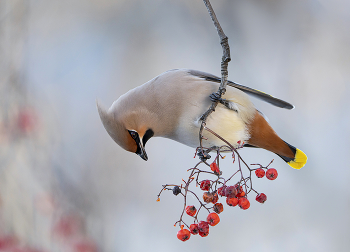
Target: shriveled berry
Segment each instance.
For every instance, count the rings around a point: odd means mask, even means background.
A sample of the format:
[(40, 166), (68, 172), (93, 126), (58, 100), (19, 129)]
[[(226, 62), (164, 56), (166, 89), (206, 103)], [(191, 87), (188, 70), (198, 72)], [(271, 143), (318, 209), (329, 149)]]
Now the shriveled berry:
[(195, 235), (199, 233), (198, 224), (191, 224), (190, 226), (190, 230), (191, 234)]
[(209, 203), (213, 201), (214, 197), (212, 193), (208, 192), (204, 192), (203, 197), (204, 202)]
[(209, 232), (209, 229), (207, 232), (203, 232), (199, 231), (199, 235), (202, 237), (204, 237), (208, 236)]
[(248, 199), (243, 197), (239, 199), (238, 204), (239, 205), (241, 209), (245, 210), (249, 208), (250, 207), (250, 203)]
[(217, 213), (210, 213), (207, 217), (207, 221), (209, 224), (209, 225), (213, 226), (217, 225), (220, 221), (220, 219)]
[(177, 234), (177, 238), (182, 241), (186, 241), (190, 238), (191, 234), (189, 230), (187, 229), (183, 229), (179, 230)]
[(235, 198), (226, 198), (226, 201), (227, 205), (232, 206), (233, 206), (233, 207), (237, 205), (239, 201), (238, 199), (234, 197)]
[(255, 170), (255, 173), (258, 178), (261, 178), (265, 176), (265, 172), (262, 168), (258, 168), (260, 169)]
[(218, 189), (217, 191), (218, 195), (223, 196), (225, 196), (226, 186), (223, 186), (219, 188)]
[(200, 184), (200, 186), (201, 190), (208, 191), (210, 188), (210, 180), (203, 180)]
[(209, 226), (208, 222), (204, 221), (200, 221), (202, 222), (199, 222), (198, 226), (199, 234), (200, 232), (205, 233), (209, 232)]
[(193, 216), (195, 215), (197, 210), (196, 210), (195, 206), (191, 205), (193, 206), (186, 206), (185, 210), (188, 215)]
[(223, 211), (223, 207), (222, 203), (216, 203), (213, 208), (214, 211), (219, 214)]
[(263, 203), (267, 200), (267, 196), (263, 193), (261, 193), (256, 196), (256, 201), (261, 202), (259, 203)]
[(267, 170), (266, 173), (266, 177), (270, 180), (275, 180), (277, 178), (278, 174), (276, 169), (272, 168), (271, 168)]
[(232, 198), (236, 196), (237, 192), (236, 188), (233, 186), (228, 186), (225, 191), (225, 196), (229, 198)]
[(176, 195), (176, 196), (181, 193), (181, 188), (180, 190), (179, 186), (174, 186), (174, 188), (172, 190), (174, 195)]
[(220, 174), (220, 171), (218, 166), (216, 162), (214, 162), (211, 164), (210, 165), (211, 170), (215, 173)]
[(218, 199), (218, 195), (215, 191), (215, 193), (211, 193), (213, 194), (213, 198), (212, 202), (213, 204), (217, 203)]

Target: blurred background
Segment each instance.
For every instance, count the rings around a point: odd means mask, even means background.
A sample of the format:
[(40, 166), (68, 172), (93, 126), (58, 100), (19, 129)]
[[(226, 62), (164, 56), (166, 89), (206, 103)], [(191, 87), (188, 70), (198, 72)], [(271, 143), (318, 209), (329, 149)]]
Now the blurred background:
[[(290, 112), (253, 99), (254, 103), (269, 119), (276, 132), (286, 141), (304, 151), (310, 160), (302, 170), (293, 170), (274, 154), (258, 149), (243, 149), (240, 153), (247, 162), (266, 164), (274, 159), (273, 167), (279, 171), (279, 177), (274, 181), (254, 179), (254, 187), (268, 196), (267, 202), (261, 206), (253, 197), (250, 209), (246, 210), (224, 206), (220, 224), (210, 230), (210, 235), (205, 238), (194, 236), (184, 244), (175, 237), (179, 227), (172, 227), (182, 211), (183, 199), (165, 191), (159, 203), (155, 200), (164, 183), (179, 184), (189, 176), (187, 169), (195, 166), (194, 150), (168, 139), (155, 138), (147, 143), (148, 162), (121, 149), (108, 135), (100, 122), (95, 103), (96, 97), (107, 108), (122, 94), (167, 70), (175, 68), (191, 68), (219, 75), (222, 51), (216, 31), (202, 1), (140, 0), (0, 0), (0, 251), (40, 252), (153, 251), (348, 251), (350, 230), (349, 154), (350, 124), (349, 110), (350, 106), (350, 2), (345, 0), (210, 0), (230, 43), (232, 61), (229, 65), (229, 79), (263, 91), (292, 103), (296, 108)], [(235, 169), (229, 159), (222, 170), (228, 174)]]

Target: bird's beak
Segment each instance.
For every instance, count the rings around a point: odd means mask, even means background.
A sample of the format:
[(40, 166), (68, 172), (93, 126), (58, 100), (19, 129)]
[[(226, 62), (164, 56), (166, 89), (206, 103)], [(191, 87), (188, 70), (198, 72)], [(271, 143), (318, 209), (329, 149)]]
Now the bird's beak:
[(147, 161), (148, 159), (148, 158), (147, 154), (145, 150), (143, 141), (141, 141), (139, 134), (134, 130), (129, 130), (130, 137), (131, 136), (134, 140), (136, 144), (137, 148), (137, 149), (135, 153), (140, 156), (143, 160)]
[(140, 156), (143, 160), (147, 161), (148, 159), (148, 157), (143, 144), (138, 135), (137, 134), (137, 138), (135, 140), (136, 143), (138, 148), (137, 149), (136, 154)]
[(144, 147), (140, 141), (139, 144), (139, 148), (140, 148), (138, 153), (137, 153), (143, 160), (147, 161), (148, 159), (148, 157)]

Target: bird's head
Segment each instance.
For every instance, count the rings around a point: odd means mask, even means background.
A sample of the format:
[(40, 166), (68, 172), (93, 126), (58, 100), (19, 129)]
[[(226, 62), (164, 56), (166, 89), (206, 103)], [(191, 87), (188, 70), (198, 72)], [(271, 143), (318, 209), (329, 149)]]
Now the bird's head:
[(144, 123), (139, 117), (140, 113), (133, 111), (126, 113), (127, 111), (118, 109), (117, 104), (113, 104), (108, 111), (101, 107), (97, 101), (97, 106), (100, 117), (103, 124), (106, 130), (113, 140), (120, 146), (124, 149), (131, 152), (135, 153), (139, 156), (146, 161), (149, 159), (145, 150), (145, 144), (154, 134), (153, 130)]

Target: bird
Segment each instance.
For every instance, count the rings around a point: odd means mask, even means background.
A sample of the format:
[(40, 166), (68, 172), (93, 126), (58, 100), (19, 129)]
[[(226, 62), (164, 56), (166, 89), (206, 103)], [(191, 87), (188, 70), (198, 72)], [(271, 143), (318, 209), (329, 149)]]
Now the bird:
[[(115, 100), (108, 110), (104, 108), (96, 101), (99, 114), (104, 127), (112, 139), (120, 146), (127, 151), (135, 153), (147, 162), (148, 158), (145, 148), (147, 141), (154, 137), (165, 137), (194, 148), (199, 147), (199, 132), (201, 125), (201, 117), (216, 99), (218, 104), (214, 112), (209, 115), (205, 125), (237, 149), (244, 141), (244, 146), (261, 148), (276, 154), (294, 169), (301, 169), (307, 163), (307, 157), (304, 152), (281, 139), (266, 120), (264, 116), (252, 103), (250, 96), (258, 98), (280, 108), (293, 109), (293, 105), (289, 103), (258, 90), (247, 87), (228, 80), (225, 94), (221, 97), (216, 94), (221, 81), (220, 77), (200, 71), (189, 69), (174, 69), (165, 72), (150, 80), (142, 85), (132, 89)], [(204, 129), (203, 134), (202, 147), (207, 148), (226, 145), (224, 141)]]

